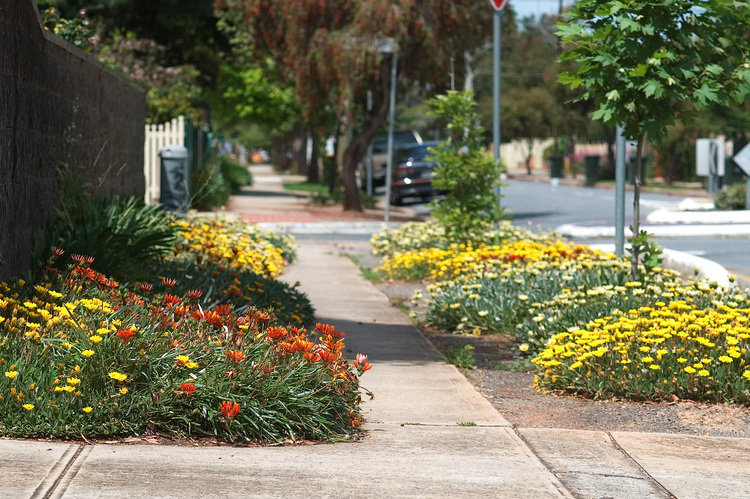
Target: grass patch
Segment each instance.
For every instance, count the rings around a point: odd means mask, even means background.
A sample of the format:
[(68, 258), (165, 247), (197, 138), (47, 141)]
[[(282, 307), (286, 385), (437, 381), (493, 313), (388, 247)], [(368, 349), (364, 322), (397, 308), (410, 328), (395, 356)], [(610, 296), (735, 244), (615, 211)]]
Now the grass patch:
[(382, 275), (378, 271), (367, 266), (355, 255), (348, 253), (341, 253), (341, 255), (351, 260), (360, 270), (362, 276), (369, 281), (375, 284), (379, 284), (383, 282)]
[(474, 347), (471, 345), (457, 346), (446, 352), (442, 353), (443, 358), (449, 363), (454, 365), (457, 367), (465, 369), (475, 369), (476, 367), (474, 355)]
[(300, 182), (292, 182), (286, 183), (282, 184), (285, 190), (294, 191), (299, 191), (311, 193), (322, 194), (328, 194), (328, 186), (321, 184), (316, 183)]

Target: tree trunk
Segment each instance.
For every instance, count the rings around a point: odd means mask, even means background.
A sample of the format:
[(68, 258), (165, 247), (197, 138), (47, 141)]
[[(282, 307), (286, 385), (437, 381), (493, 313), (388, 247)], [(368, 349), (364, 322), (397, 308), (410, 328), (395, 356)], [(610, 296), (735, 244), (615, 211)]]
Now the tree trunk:
[(633, 239), (631, 245), (631, 274), (634, 281), (639, 280), (638, 264), (640, 256), (640, 245), (637, 241), (640, 231), (640, 194), (641, 180), (640, 176), (643, 159), (643, 147), (645, 139), (645, 132), (638, 137), (635, 171), (634, 176), (634, 204), (632, 232), (633, 232)]
[(361, 132), (352, 138), (344, 154), (343, 168), (344, 192), (344, 203), (343, 210), (348, 211), (363, 211), (358, 188), (356, 184), (356, 169), (365, 156), (368, 147), (385, 121), (388, 113), (389, 99), (390, 61), (385, 59), (381, 65), (381, 76), (379, 84), (381, 91), (372, 93), (373, 102), (372, 111), (365, 113)]
[(616, 134), (616, 130), (613, 128), (607, 127), (605, 133), (605, 138), (607, 146), (607, 159), (608, 169), (614, 173), (616, 169), (615, 146)]
[(533, 138), (528, 138), (525, 140), (527, 148), (527, 153), (525, 159), (525, 163), (527, 175), (532, 176), (531, 163), (531, 158), (533, 154), (533, 150), (534, 140)]
[(300, 175), (307, 175), (307, 135), (308, 137), (306, 126), (300, 126), (297, 132), (297, 136), (295, 140), (295, 150), (297, 169), (297, 173)]
[(679, 164), (680, 154), (678, 151), (678, 140), (676, 139), (670, 144), (669, 153), (669, 165), (668, 170), (665, 181), (667, 185), (671, 185), (674, 181), (677, 168)]
[(307, 183), (316, 184), (320, 182), (319, 164), (320, 160), (320, 152), (319, 133), (313, 128), (310, 133), (310, 135), (312, 142), (312, 146), (310, 164), (307, 173)]

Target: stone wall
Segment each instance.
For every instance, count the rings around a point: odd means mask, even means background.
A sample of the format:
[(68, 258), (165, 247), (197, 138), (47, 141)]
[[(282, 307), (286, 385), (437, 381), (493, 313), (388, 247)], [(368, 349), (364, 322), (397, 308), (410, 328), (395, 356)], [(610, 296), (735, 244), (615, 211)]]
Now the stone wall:
[(0, 267), (0, 281), (20, 273), (31, 265), (32, 233), (41, 236), (51, 207), (57, 201), (58, 175), (62, 168), (79, 174), (86, 182), (81, 188), (103, 196), (114, 194), (143, 196), (145, 187), (143, 169), (144, 122), (146, 109), (144, 93), (130, 84), (124, 77), (98, 63), (95, 59), (45, 30), (34, 0), (1, 0), (0, 7), (0, 257), (6, 264)]

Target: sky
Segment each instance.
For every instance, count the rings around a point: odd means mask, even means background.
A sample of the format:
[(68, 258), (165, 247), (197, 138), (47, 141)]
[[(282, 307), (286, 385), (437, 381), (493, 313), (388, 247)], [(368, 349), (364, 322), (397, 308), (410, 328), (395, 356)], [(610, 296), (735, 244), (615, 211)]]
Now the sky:
[[(512, 5), (519, 19), (531, 16), (538, 18), (543, 14), (553, 14), (558, 12), (559, 6), (559, 0), (508, 0), (510, 5)], [(563, 0), (563, 6), (568, 6), (574, 4), (576, 0)]]

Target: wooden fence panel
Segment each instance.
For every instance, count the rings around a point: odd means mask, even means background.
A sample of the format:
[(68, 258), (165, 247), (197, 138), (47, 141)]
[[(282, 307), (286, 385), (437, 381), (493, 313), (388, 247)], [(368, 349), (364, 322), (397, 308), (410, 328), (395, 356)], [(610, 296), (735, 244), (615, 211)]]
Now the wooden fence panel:
[(185, 117), (179, 116), (169, 122), (156, 125), (146, 125), (145, 130), (144, 153), (144, 173), (146, 185), (144, 200), (146, 204), (154, 204), (158, 203), (160, 195), (160, 158), (159, 153), (162, 148), (168, 145), (175, 145), (186, 146), (186, 134)]

